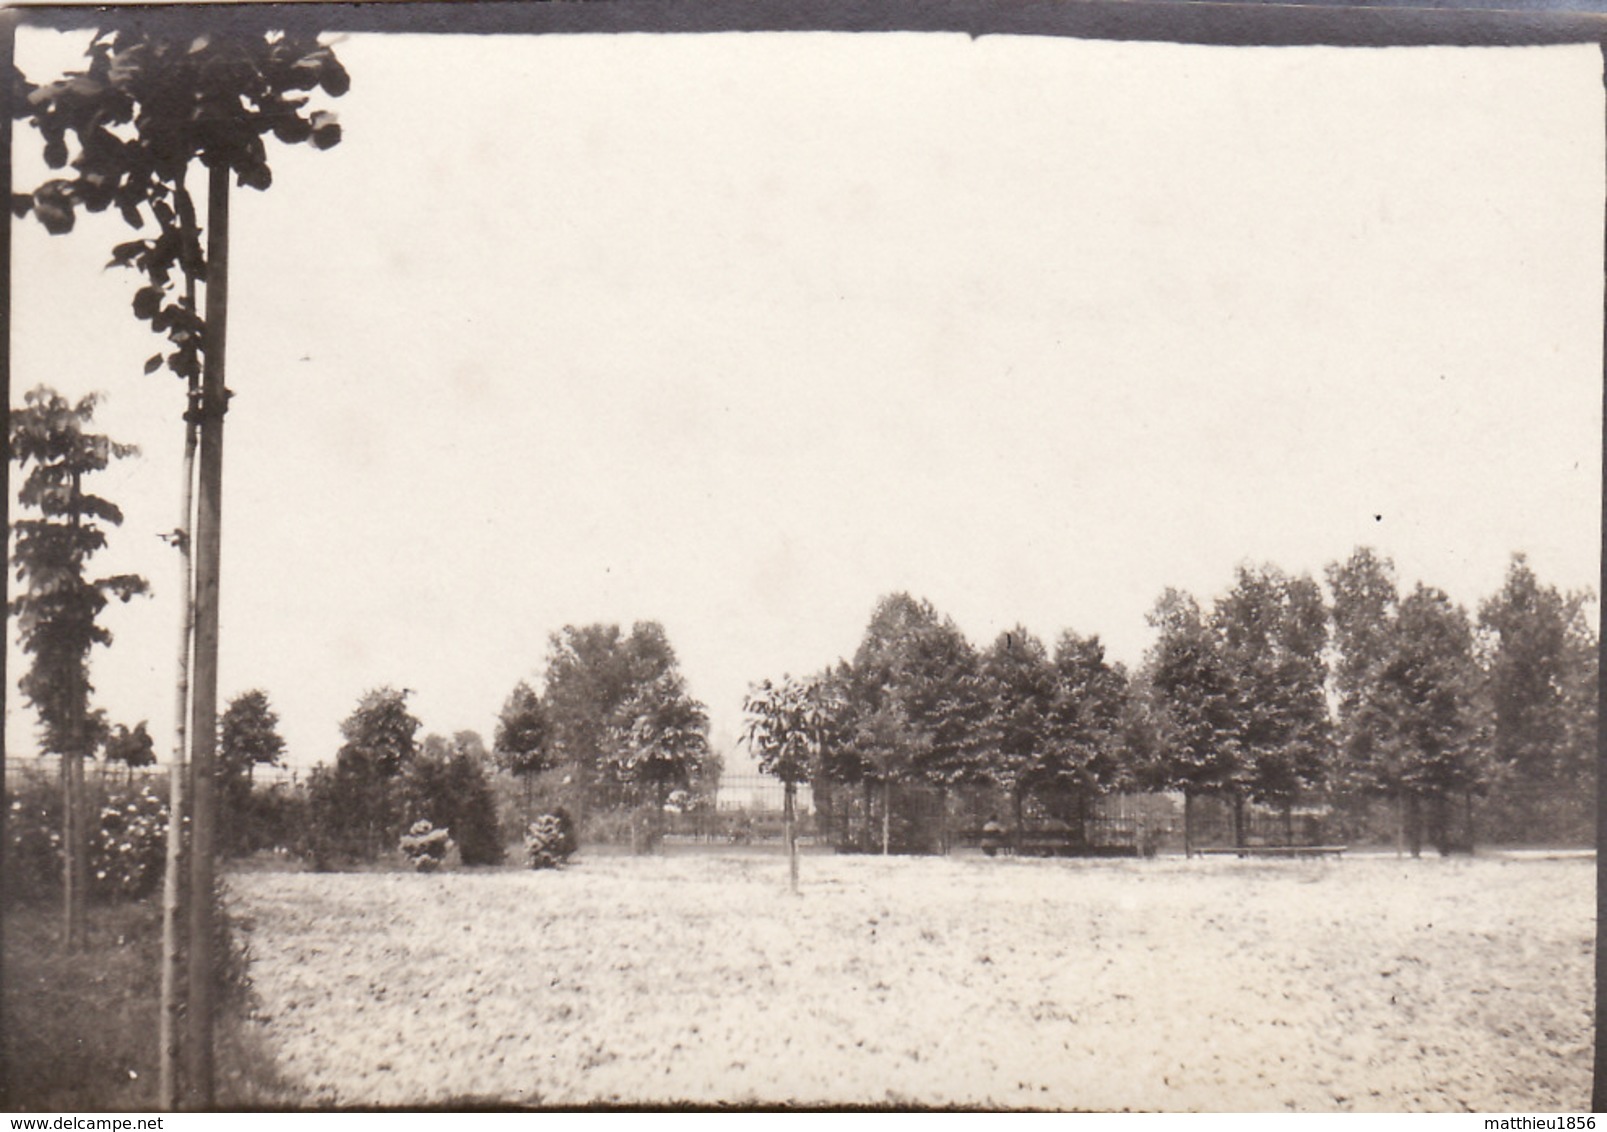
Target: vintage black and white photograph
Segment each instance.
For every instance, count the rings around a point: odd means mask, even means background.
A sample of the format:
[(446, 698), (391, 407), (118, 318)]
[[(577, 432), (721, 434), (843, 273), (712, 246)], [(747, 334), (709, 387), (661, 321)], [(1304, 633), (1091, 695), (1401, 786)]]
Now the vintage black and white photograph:
[(1601, 27), (1555, 12), (1507, 28), (1365, 6), (1306, 17), (1213, 9), (1173, 21), (1106, 0), (1012, 9), (976, 2), (888, 20), (637, 0), (617, 4), (14, 8), (0, 14), (9, 48), (9, 542), (4, 764), (3, 1090), (11, 1111), (692, 1108), (1584, 1113), (1593, 1102), (1606, 107)]

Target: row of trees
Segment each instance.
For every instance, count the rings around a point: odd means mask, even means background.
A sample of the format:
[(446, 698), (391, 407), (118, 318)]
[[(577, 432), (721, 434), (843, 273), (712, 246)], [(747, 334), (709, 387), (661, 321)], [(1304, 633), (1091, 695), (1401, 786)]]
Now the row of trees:
[(788, 784), (850, 785), (881, 793), (882, 848), (892, 843), (893, 787), (915, 784), (942, 794), (960, 785), (989, 785), (1009, 796), (1019, 831), (1024, 799), (1036, 796), (1073, 823), (1085, 820), (1092, 800), (1111, 791), (1165, 790), (1183, 795), (1186, 845), (1192, 846), (1195, 799), (1216, 796), (1232, 808), (1235, 842), (1244, 845), (1251, 804), (1281, 809), (1287, 834), (1297, 804), (1392, 799), (1414, 855), (1426, 839), (1449, 848), (1452, 803), (1499, 791), (1550, 800), (1593, 791), (1597, 709), (1597, 644), (1589, 594), (1563, 594), (1539, 581), (1522, 555), (1514, 556), (1502, 589), (1480, 605), (1476, 619), (1432, 586), (1402, 592), (1389, 560), (1364, 547), (1326, 570), (1327, 587), (1271, 566), (1240, 566), (1231, 589), (1207, 607), (1186, 592), (1169, 588), (1148, 615), (1157, 637), (1137, 672), (1109, 661), (1098, 638), (1064, 632), (1052, 650), (1019, 625), (980, 651), (927, 602), (897, 593), (879, 602), (853, 659), (813, 676), (757, 684), (746, 701), (747, 739), (764, 769)]
[(492, 753), (498, 765), (525, 780), (529, 791), (544, 774), (580, 821), (600, 813), (650, 814), (650, 828), (639, 832), (632, 815), (629, 832), (635, 848), (661, 837), (664, 807), (672, 802), (688, 806), (711, 800), (723, 764), (710, 749), (707, 708), (689, 694), (675, 653), (661, 624), (638, 621), (627, 634), (616, 624), (568, 625), (550, 637), (541, 694), (522, 681), (513, 690), (500, 713)]
[(333, 766), (316, 766), (309, 776), (301, 834), (304, 849), (320, 867), (344, 859), (370, 859), (396, 846), (399, 836), (416, 821), (427, 820), (436, 828), (450, 830), (466, 865), (496, 864), (503, 860), (504, 848), (487, 771), (488, 756), (478, 734), (462, 730), (449, 739), (434, 734), (418, 740), (421, 723), (406, 706), (411, 690), (383, 687), (366, 692), (341, 726), (343, 741)]
[[(489, 770), (502, 769), (525, 782), (525, 821), (531, 817), (538, 788), (545, 804), (571, 808), (579, 821), (614, 822), (637, 849), (652, 845), (662, 834), (665, 805), (712, 799), (722, 763), (709, 749), (706, 707), (689, 695), (673, 648), (660, 624), (641, 621), (626, 634), (615, 624), (568, 626), (551, 637), (541, 693), (522, 681), (513, 689), (500, 713), (490, 752), (475, 731), (417, 738), (422, 725), (406, 706), (410, 692), (387, 687), (369, 691), (342, 725), (343, 742), (332, 765), (316, 767), (307, 781), (307, 849), (315, 859), (370, 858), (392, 847), (401, 832), (420, 819), (451, 830), (466, 865), (497, 863), (504, 853)], [(265, 741), (273, 722), (260, 693), (234, 701), (225, 717), (219, 760), (242, 805), (249, 801), (249, 766), (276, 760), (279, 749)]]

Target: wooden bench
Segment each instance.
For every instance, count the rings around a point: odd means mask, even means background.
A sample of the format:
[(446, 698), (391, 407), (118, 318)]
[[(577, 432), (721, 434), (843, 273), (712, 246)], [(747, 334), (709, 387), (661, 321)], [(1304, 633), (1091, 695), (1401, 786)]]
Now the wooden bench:
[(1193, 852), (1197, 855), (1206, 856), (1227, 856), (1250, 857), (1273, 856), (1295, 857), (1340, 856), (1347, 852), (1348, 846), (1338, 845), (1308, 846), (1262, 846), (1194, 848)]

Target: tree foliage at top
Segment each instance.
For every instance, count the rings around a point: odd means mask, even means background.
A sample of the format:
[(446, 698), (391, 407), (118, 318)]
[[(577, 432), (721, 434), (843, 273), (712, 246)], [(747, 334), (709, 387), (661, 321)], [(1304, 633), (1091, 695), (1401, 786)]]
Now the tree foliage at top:
[(1331, 613), (1338, 656), (1332, 668), (1338, 697), (1341, 768), (1337, 783), (1344, 789), (1442, 800), (1449, 792), (1479, 789), (1490, 781), (1488, 734), (1473, 627), (1466, 613), (1442, 591), (1419, 583), (1404, 599), (1397, 594), (1391, 562), (1361, 548), (1344, 563), (1328, 567), (1328, 580), (1334, 596)]
[[(1498, 766), (1535, 780), (1552, 781), (1569, 768), (1570, 668), (1580, 667), (1580, 644), (1594, 644), (1587, 622), (1574, 614), (1582, 599), (1566, 597), (1550, 586), (1542, 585), (1529, 566), (1525, 555), (1514, 555), (1501, 591), (1481, 604), (1479, 618), (1493, 716), (1492, 753)], [(1575, 641), (1582, 627), (1587, 639)]]
[(252, 689), (234, 696), (220, 718), (218, 750), (218, 774), (225, 779), (249, 779), (257, 766), (281, 766), (285, 743), (278, 731), (279, 719), (271, 707), (266, 692), (260, 689)]
[(1237, 701), (1237, 744), (1244, 760), (1242, 780), (1251, 799), (1289, 806), (1297, 797), (1320, 786), (1329, 763), (1330, 725), (1326, 695), (1325, 651), (1328, 618), (1319, 586), (1309, 577), (1292, 578), (1275, 567), (1239, 567), (1234, 587), (1215, 606), (1214, 621)]
[(708, 753), (709, 724), (705, 706), (687, 693), (683, 678), (672, 668), (647, 682), (639, 683), (616, 715), (615, 734), (605, 765), (612, 776), (632, 792), (653, 798), (661, 807), (671, 788), (687, 789)]
[(84, 479), (107, 469), (113, 460), (135, 455), (136, 449), (89, 431), (97, 398), (89, 395), (73, 405), (55, 391), (40, 387), (26, 393), (24, 406), (10, 412), (10, 456), (25, 473), (17, 498), (23, 511), (33, 516), (14, 521), (12, 559), (21, 592), (9, 602), (8, 612), (16, 621), (22, 650), (34, 659), (18, 685), (27, 703), (38, 712), (43, 749), (51, 753), (89, 757), (104, 738), (105, 724), (99, 714), (90, 715), (89, 657), (94, 645), (109, 646), (113, 637), (98, 619), (111, 598), (126, 602), (148, 590), (144, 580), (132, 574), (86, 577), (89, 560), (107, 545), (107, 528), (122, 525), (122, 511), (108, 499), (85, 490)]
[(107, 764), (120, 763), (131, 769), (154, 765), (156, 761), (154, 742), (148, 731), (146, 721), (142, 721), (131, 729), (120, 723), (110, 730), (105, 739), (105, 760)]
[(693, 784), (708, 755), (706, 708), (687, 693), (674, 650), (661, 625), (655, 622), (637, 622), (626, 635), (614, 624), (567, 626), (550, 638), (543, 700), (551, 764), (570, 767), (586, 802), (606, 809)]
[(1465, 611), (1440, 590), (1420, 584), (1401, 603), (1398, 620), (1399, 644), (1383, 675), (1380, 709), (1384, 715), (1395, 767), (1403, 785), (1419, 794), (1440, 794), (1480, 786), (1485, 769), (1481, 756), (1481, 723), (1477, 690), (1479, 676), (1474, 655), (1472, 626)]
[(750, 688), (743, 705), (745, 720), (743, 740), (758, 759), (759, 770), (791, 786), (805, 782), (821, 772), (821, 761), (841, 706), (835, 702), (832, 687), (820, 678), (802, 679), (785, 675), (778, 684), (766, 679)]
[(419, 750), (415, 737), (422, 724), (407, 708), (408, 690), (397, 690), (387, 686), (364, 693), (357, 707), (340, 726), (344, 741), (337, 754), (337, 771), (363, 778), (395, 778)]
[(522, 680), (515, 687), (504, 704), (499, 717), (493, 740), (493, 753), (499, 766), (518, 776), (532, 776), (550, 768), (549, 731), (545, 708), (536, 692)]
[(1036, 785), (1045, 784), (1056, 776), (1058, 752), (1051, 733), (1056, 694), (1054, 669), (1042, 641), (1019, 625), (998, 636), (981, 660), (982, 681), (991, 708), (987, 728), (988, 769), (991, 780), (1019, 803), (1023, 794)]
[(1337, 694), (1337, 764), (1334, 784), (1344, 790), (1378, 790), (1380, 781), (1373, 769), (1374, 754), (1385, 740), (1380, 730), (1384, 718), (1366, 706), (1379, 695), (1378, 685), (1395, 650), (1395, 623), (1400, 601), (1393, 563), (1365, 547), (1357, 549), (1346, 562), (1329, 564), (1326, 574), (1332, 597), (1330, 609), (1335, 657), (1332, 666), (1332, 681)]
[(1195, 793), (1230, 792), (1243, 786), (1248, 778), (1240, 744), (1235, 686), (1218, 638), (1207, 623), (1196, 600), (1188, 593), (1168, 588), (1147, 618), (1159, 635), (1147, 658), (1146, 685), (1152, 695), (1157, 750), (1156, 775), (1159, 786)]
[(178, 376), (194, 381), (204, 352), (204, 322), (194, 300), (194, 283), (205, 280), (206, 265), (194, 203), (185, 181), (193, 161), (232, 172), (240, 185), (264, 191), (272, 182), (265, 138), (328, 149), (340, 141), (340, 125), (329, 111), (308, 109), (312, 90), (337, 98), (349, 89), (350, 79), (332, 50), (310, 35), (289, 32), (165, 34), (135, 24), (99, 29), (89, 45), (87, 67), (40, 85), (19, 76), (15, 115), (30, 122), (43, 136), (46, 165), (62, 172), (26, 194), (14, 194), (10, 205), (19, 218), (33, 213), (52, 235), (72, 231), (78, 211), (117, 211), (131, 228), (154, 232), (114, 246), (110, 264), (136, 269), (145, 280), (133, 298), (134, 314), (168, 339), (171, 353), (154, 355), (146, 364), (147, 373), (166, 365)]
[(953, 715), (960, 709), (959, 683), (973, 666), (969, 645), (951, 620), (938, 614), (929, 602), (898, 592), (880, 599), (845, 675), (848, 759), (838, 762), (847, 779), (886, 783), (912, 777), (941, 783), (947, 776), (964, 777), (963, 750), (954, 744)]
[(1129, 686), (1124, 670), (1107, 662), (1103, 645), (1097, 636), (1085, 637), (1067, 630), (1057, 641), (1053, 660), (1055, 685), (1050, 712), (1050, 734), (1055, 753), (1054, 772), (1062, 782), (1075, 788), (1082, 799), (1136, 783), (1135, 769), (1128, 760), (1124, 733), (1124, 719)]

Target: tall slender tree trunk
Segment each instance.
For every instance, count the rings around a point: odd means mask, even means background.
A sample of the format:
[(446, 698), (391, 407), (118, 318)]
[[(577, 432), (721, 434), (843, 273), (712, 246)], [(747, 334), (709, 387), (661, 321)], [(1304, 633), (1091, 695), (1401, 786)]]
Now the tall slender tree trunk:
[[(864, 819), (864, 839), (863, 843), (867, 852), (873, 844), (874, 828), (873, 781), (867, 777), (862, 780)], [(855, 841), (856, 850), (859, 843), (856, 835)]]
[(191, 1108), (205, 1110), (214, 1105), (213, 1035), (215, 772), (219, 593), (220, 589), (223, 427), (228, 398), (225, 367), (227, 327), (229, 204), (229, 168), (220, 164), (209, 169), (206, 331), (199, 444), (198, 504), (196, 514), (195, 607), (195, 666), (191, 726), (193, 815), (189, 915), (188, 1088)]
[(1018, 784), (1012, 791), (1012, 806), (1014, 829), (1014, 851), (1017, 858), (1022, 855), (1024, 831), (1023, 803), (1024, 787)]
[(1433, 797), (1430, 808), (1430, 839), (1436, 850), (1442, 857), (1450, 854), (1454, 847), (1451, 836), (1450, 815), (1451, 800), (1448, 793), (1442, 789)]
[[(187, 742), (191, 651), (194, 625), (193, 586), (190, 545), (197, 435), (191, 412), (199, 391), (191, 381), (190, 402), (186, 409), (181, 518), (174, 537), (181, 561), (182, 614), (175, 697), (174, 743), (169, 773), (169, 812), (163, 891), (161, 979), (159, 1025), (159, 1104), (165, 1111), (176, 1111), (180, 1102), (180, 1030), (182, 937), (180, 919), (183, 896), (185, 782), (188, 771)], [(193, 305), (193, 281), (190, 296)]]
[[(83, 670), (87, 657), (79, 658), (73, 674), (70, 749), (63, 755), (64, 811), (64, 941), (67, 952), (75, 952), (87, 945), (87, 925), (88, 837), (83, 760), (87, 742), (88, 689)], [(71, 527), (77, 544), (76, 534), (81, 525), (81, 475), (75, 471), (72, 478)]]
[(1236, 790), (1231, 794), (1234, 847), (1241, 850), (1245, 848), (1247, 843), (1245, 816), (1245, 801), (1243, 795)]
[(783, 813), (785, 842), (789, 860), (789, 876), (790, 890), (795, 896), (799, 889), (799, 866), (796, 834), (795, 803), (796, 785), (788, 780), (784, 786)]
[(884, 856), (889, 855), (890, 851), (891, 803), (891, 778), (888, 776), (883, 778), (882, 785), (882, 819), (881, 852)]
[(1420, 798), (1415, 791), (1408, 791), (1406, 795), (1406, 836), (1411, 857), (1415, 859), (1420, 858), (1422, 846), (1422, 819)]
[(1185, 859), (1193, 857), (1194, 847), (1194, 823), (1193, 816), (1194, 804), (1193, 791), (1185, 786), (1183, 790), (1184, 800), (1184, 837)]
[(1286, 846), (1293, 846), (1295, 842), (1292, 815), (1292, 800), (1285, 799), (1282, 808), (1283, 813), (1284, 841)]
[(655, 851), (662, 852), (664, 847), (664, 813), (668, 790), (666, 783), (660, 782), (656, 788), (656, 800), (652, 826)]
[(1475, 854), (1476, 842), (1475, 820), (1472, 789), (1467, 789), (1464, 794), (1465, 808), (1466, 840), (1467, 852), (1471, 855)]
[[(85, 798), (83, 754), (75, 751), (63, 756), (64, 802), (64, 941), (67, 952), (80, 952), (87, 944), (87, 864), (88, 834)], [(83, 724), (81, 715), (75, 726), (81, 733)]]

